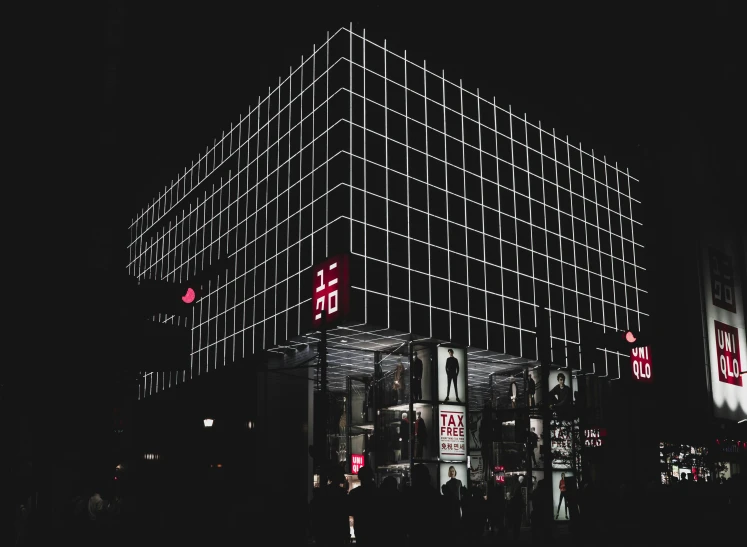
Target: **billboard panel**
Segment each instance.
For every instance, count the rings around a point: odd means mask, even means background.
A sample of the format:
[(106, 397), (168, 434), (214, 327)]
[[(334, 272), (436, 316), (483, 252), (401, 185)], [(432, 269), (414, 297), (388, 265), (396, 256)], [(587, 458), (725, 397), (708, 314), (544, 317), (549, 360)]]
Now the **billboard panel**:
[(454, 402), (459, 403), (466, 402), (466, 390), (465, 388), (467, 371), (466, 370), (466, 355), (464, 349), (445, 346), (439, 346), (437, 349), (438, 385), (438, 395), (439, 401), (446, 402)]
[(466, 437), (467, 425), (465, 418), (465, 408), (454, 405), (441, 405), (439, 409), (439, 447), (440, 459), (444, 461), (467, 461), (467, 441)]
[(747, 418), (747, 387), (742, 377), (742, 371), (747, 369), (743, 363), (741, 354), (747, 346), (740, 269), (740, 248), (734, 238), (727, 235), (711, 232), (701, 239), (701, 260), (703, 276), (702, 282), (704, 293), (703, 303), (705, 308), (706, 334), (708, 342), (708, 353), (706, 361), (709, 365), (709, 380), (715, 417), (738, 421)]
[(466, 463), (441, 464), (439, 467), (439, 490), (441, 494), (454, 496), (461, 500), (462, 494), (462, 488), (467, 488), (468, 467)]

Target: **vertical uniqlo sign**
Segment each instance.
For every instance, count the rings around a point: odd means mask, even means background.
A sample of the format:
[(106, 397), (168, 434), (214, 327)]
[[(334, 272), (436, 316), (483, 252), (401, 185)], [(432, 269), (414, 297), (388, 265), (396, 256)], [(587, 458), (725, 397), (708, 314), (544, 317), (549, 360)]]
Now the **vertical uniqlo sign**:
[(327, 310), (327, 324), (332, 323), (346, 316), (349, 310), (349, 288), (348, 255), (340, 255), (329, 258), (320, 264), (316, 265), (313, 270), (313, 289), (312, 294), (313, 312), (312, 327), (317, 328), (321, 327), (322, 311)]
[(716, 336), (716, 346), (718, 377), (721, 382), (737, 386), (742, 386), (742, 378), (740, 374), (741, 360), (740, 354), (738, 329), (718, 321), (714, 321)]
[(710, 275), (712, 299), (713, 305), (734, 313), (736, 312), (735, 291), (732, 262), (732, 258), (724, 253), (713, 248), (709, 248)]
[(642, 347), (634, 347), (631, 351), (631, 360), (633, 379), (640, 382), (649, 383), (653, 382), (652, 375), (652, 366), (650, 346), (644, 346)]
[(360, 469), (360, 468), (364, 466), (364, 454), (351, 454), (351, 472), (353, 475), (357, 475)]

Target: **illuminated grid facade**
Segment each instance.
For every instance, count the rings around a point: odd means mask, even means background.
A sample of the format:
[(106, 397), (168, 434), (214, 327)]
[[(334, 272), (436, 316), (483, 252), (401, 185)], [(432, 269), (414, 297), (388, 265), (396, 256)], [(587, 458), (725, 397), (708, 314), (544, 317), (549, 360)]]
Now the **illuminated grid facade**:
[[(549, 303), (552, 337), (563, 344), (578, 342), (580, 321), (590, 321), (614, 329), (641, 328), (646, 319), (645, 270), (640, 263), (641, 202), (635, 198), (638, 181), (621, 168), (513, 113), (427, 67), (347, 29), (340, 29), (285, 78), (160, 194), (131, 222), (130, 275), (184, 280), (217, 258), (230, 257), (229, 268), (213, 281), (193, 318), (193, 360), (182, 373), (147, 375), (142, 393), (149, 393), (305, 334), (311, 314), (310, 268), (331, 254), (351, 252), (352, 302), (358, 322), (529, 359), (537, 358), (535, 331), (538, 298)], [(619, 356), (607, 353), (609, 375), (619, 375)]]

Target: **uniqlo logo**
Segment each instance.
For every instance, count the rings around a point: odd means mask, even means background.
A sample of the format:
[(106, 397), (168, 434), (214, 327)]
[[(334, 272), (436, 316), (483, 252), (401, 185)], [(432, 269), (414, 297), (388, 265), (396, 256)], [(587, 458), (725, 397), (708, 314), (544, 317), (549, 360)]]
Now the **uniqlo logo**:
[(353, 475), (357, 475), (360, 469), (360, 468), (364, 466), (364, 454), (351, 454), (351, 472)]
[(314, 268), (314, 280), (312, 297), (313, 307), (312, 327), (317, 328), (321, 326), (322, 318), (322, 311), (326, 311), (327, 315), (326, 320), (328, 324), (347, 315), (348, 309), (349, 280), (348, 273), (348, 255), (340, 255), (328, 259)]
[(717, 363), (713, 364), (718, 368), (719, 381), (738, 386), (742, 386), (742, 378), (740, 373), (741, 361), (739, 345), (738, 329), (720, 322), (714, 321), (716, 333), (716, 345)]
[(732, 258), (724, 253), (709, 247), (710, 273), (711, 277), (712, 301), (713, 305), (734, 313), (736, 313), (736, 309)]

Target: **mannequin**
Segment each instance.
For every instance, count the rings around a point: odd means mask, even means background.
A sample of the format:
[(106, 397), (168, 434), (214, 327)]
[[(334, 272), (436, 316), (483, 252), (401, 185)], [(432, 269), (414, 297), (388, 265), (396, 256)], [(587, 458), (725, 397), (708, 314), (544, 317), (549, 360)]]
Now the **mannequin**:
[(401, 417), (399, 431), (399, 435), (401, 451), (400, 458), (405, 460), (409, 460), (410, 456), (409, 446), (409, 436), (410, 432), (409, 430), (410, 424), (407, 412), (402, 412)]
[(395, 395), (395, 399), (396, 403), (401, 403), (404, 392), (404, 384), (405, 368), (400, 358), (395, 368), (393, 388)]
[(527, 387), (528, 403), (530, 408), (535, 407), (535, 398), (536, 384), (531, 373), (529, 375)]
[(416, 412), (415, 433), (416, 449), (415, 458), (423, 458), (424, 447), (427, 443), (427, 431), (425, 422), (421, 415), (420, 411)]
[(411, 367), (412, 379), (412, 385), (411, 392), (413, 401), (420, 401), (422, 398), (422, 385), (423, 367), (423, 363), (418, 354), (418, 351), (414, 351)]

